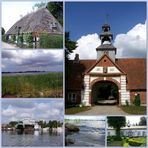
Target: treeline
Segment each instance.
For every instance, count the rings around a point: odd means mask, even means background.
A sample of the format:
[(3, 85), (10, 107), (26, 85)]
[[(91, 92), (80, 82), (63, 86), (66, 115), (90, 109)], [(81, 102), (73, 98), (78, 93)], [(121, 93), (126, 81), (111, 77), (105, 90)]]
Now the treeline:
[[(53, 128), (62, 127), (63, 123), (63, 122), (55, 120), (49, 120), (48, 122), (41, 120), (36, 122), (37, 123), (42, 127), (40, 128), (44, 128), (49, 127), (51, 130)], [(8, 127), (13, 128), (19, 123), (23, 123), (23, 121), (10, 121), (7, 126)]]

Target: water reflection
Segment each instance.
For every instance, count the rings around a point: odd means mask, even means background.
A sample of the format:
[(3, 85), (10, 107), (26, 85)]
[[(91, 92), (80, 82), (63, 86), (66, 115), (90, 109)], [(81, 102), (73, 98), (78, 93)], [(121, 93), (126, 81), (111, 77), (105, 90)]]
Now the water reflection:
[(20, 130), (17, 130), (13, 131), (3, 131), (2, 134), (2, 146), (63, 146), (63, 133), (53, 132), (48, 132), (44, 133), (41, 131), (26, 131)]

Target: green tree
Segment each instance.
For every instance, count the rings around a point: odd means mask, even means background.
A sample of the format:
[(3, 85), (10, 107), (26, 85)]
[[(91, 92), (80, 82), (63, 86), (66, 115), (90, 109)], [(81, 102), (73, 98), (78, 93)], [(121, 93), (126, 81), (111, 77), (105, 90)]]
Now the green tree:
[(70, 32), (65, 32), (65, 48), (66, 46), (65, 55), (65, 62), (68, 62), (69, 60), (69, 55), (74, 52), (72, 51), (76, 49), (74, 48), (78, 47), (76, 46), (76, 42), (71, 40), (70, 37)]
[(9, 123), (10, 128), (11, 127), (15, 127), (16, 123), (17, 124), (19, 123), (16, 121), (12, 121), (10, 122)]
[[(70, 62), (69, 55), (74, 52), (72, 51), (76, 49), (74, 48), (78, 47), (76, 46), (76, 42), (71, 40), (70, 37), (70, 32), (65, 32), (65, 79), (67, 82), (71, 73), (71, 69), (72, 71), (71, 66), (71, 60)], [(66, 98), (68, 95), (66, 89), (67, 91), (67, 86), (65, 83), (65, 94)]]
[(107, 117), (108, 121), (107, 121), (109, 126), (112, 127), (116, 130), (116, 138), (117, 136), (120, 140), (121, 137), (120, 132), (121, 127), (124, 127), (126, 124), (126, 118), (123, 116), (115, 116), (113, 117)]
[(37, 8), (41, 8), (46, 6), (46, 3), (42, 2), (38, 3), (37, 3), (32, 7), (33, 11), (35, 7), (36, 8), (37, 6)]
[(41, 120), (41, 121), (38, 122), (38, 123), (41, 127), (42, 128), (48, 127), (47, 126), (47, 125), (46, 121)]
[(52, 14), (59, 22), (62, 26), (63, 24), (63, 2), (48, 2), (47, 7), (47, 8)]
[(141, 117), (140, 120), (139, 125), (142, 126), (146, 126), (147, 122), (146, 117)]
[(2, 26), (1, 30), (1, 34), (4, 35), (5, 34), (5, 30)]

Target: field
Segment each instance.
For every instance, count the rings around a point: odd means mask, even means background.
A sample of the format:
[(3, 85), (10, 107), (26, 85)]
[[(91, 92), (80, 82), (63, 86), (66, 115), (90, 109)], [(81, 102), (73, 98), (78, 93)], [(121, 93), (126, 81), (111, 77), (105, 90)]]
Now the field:
[(63, 97), (63, 76), (62, 72), (56, 72), (54, 73), (43, 74), (29, 75), (22, 75), (10, 76), (6, 76), (2, 75), (2, 97), (7, 98), (17, 98), (22, 97), (20, 98), (25, 98), (46, 97), (44, 98), (50, 97), (55, 98), (59, 97)]

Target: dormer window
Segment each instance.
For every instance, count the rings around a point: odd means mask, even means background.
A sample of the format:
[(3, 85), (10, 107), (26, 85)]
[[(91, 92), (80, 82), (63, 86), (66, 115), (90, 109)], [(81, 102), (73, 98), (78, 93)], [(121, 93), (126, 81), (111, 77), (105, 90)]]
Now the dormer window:
[(50, 26), (52, 30), (57, 30), (57, 23), (53, 22), (52, 22)]

